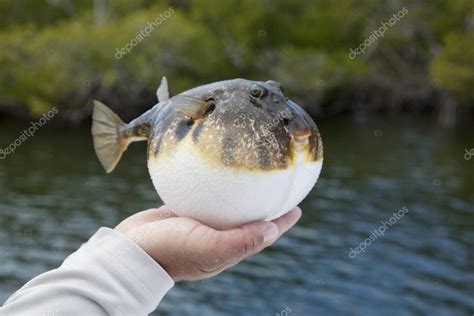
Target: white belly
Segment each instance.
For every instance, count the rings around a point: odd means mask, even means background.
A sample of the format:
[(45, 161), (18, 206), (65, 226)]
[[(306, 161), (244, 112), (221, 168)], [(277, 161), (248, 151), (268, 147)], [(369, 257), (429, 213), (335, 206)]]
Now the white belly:
[(154, 186), (160, 197), (177, 215), (191, 217), (212, 227), (222, 229), (238, 226), (255, 220), (272, 220), (284, 214), (296, 206), (305, 198), (317, 181), (322, 167), (322, 161), (314, 162), (303, 162), (303, 156), (297, 158), (301, 160), (288, 170), (260, 172), (239, 170), (224, 167), (217, 167), (205, 161), (194, 148), (190, 140), (185, 138), (181, 141), (175, 154), (148, 160), (148, 167)]

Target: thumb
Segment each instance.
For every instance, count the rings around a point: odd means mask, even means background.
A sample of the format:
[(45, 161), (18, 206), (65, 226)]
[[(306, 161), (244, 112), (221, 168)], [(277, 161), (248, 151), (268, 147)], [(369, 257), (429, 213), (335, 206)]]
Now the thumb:
[(232, 253), (229, 254), (224, 251), (222, 253), (227, 254), (232, 258), (242, 258), (256, 253), (270, 245), (284, 233), (290, 229), (299, 219), (302, 213), (300, 208), (296, 207), (279, 218), (276, 219), (271, 222), (261, 221), (251, 223), (244, 225), (239, 228), (227, 231), (218, 232), (218, 247), (223, 247)]

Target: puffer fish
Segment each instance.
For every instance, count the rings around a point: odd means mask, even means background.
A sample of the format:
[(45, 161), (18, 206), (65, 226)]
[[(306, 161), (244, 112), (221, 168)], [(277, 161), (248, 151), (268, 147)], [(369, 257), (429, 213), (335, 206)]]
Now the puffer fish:
[(95, 151), (107, 174), (114, 169), (130, 143), (137, 141), (148, 141), (147, 160), (149, 173), (155, 188), (162, 201), (166, 204), (179, 216), (190, 217), (217, 229), (229, 229), (252, 221), (263, 220), (270, 221), (283, 215), (301, 202), (314, 186), (320, 174), (323, 161), (323, 145), (317, 126), (308, 114), (298, 105), (285, 96), (281, 84), (275, 81), (256, 81), (241, 79), (221, 81), (200, 86), (170, 97), (165, 76), (157, 90), (158, 104), (126, 125), (114, 112), (99, 101), (94, 101), (92, 132)]

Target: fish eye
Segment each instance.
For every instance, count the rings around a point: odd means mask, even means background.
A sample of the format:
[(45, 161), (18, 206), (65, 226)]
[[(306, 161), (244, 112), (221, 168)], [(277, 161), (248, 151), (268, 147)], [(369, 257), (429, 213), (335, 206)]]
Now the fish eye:
[(253, 98), (257, 99), (261, 98), (264, 94), (265, 93), (265, 89), (262, 87), (256, 84), (252, 84), (250, 87), (250, 94)]

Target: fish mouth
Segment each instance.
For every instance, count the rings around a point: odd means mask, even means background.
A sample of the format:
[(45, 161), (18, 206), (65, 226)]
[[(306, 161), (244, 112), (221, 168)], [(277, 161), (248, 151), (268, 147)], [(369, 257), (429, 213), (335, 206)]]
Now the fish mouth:
[(293, 142), (297, 147), (301, 147), (306, 145), (309, 143), (309, 139), (312, 134), (312, 130), (309, 128), (308, 128), (301, 130), (290, 133), (291, 140), (293, 141)]

